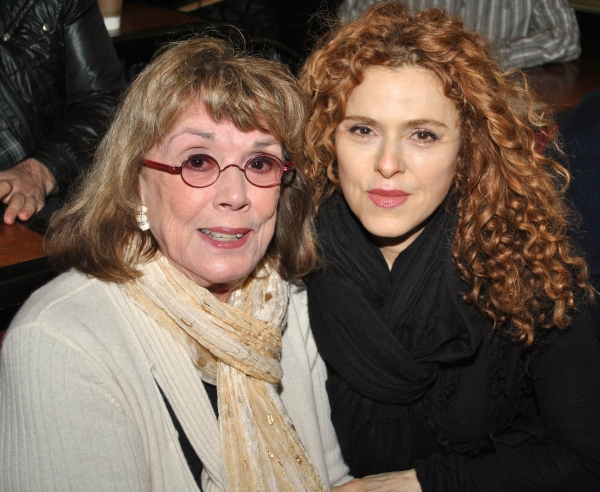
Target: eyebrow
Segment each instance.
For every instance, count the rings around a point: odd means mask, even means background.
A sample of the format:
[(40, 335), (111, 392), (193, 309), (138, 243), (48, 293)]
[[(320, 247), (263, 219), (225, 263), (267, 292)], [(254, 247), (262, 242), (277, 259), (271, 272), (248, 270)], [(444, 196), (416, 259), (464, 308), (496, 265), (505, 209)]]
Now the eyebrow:
[[(165, 140), (165, 145), (167, 148), (174, 139), (186, 133), (199, 136), (200, 137), (207, 140), (215, 140), (216, 136), (215, 133), (207, 131), (203, 131), (196, 128), (185, 128), (176, 134)], [(279, 144), (279, 142), (273, 137), (269, 138), (266, 138), (262, 140), (258, 140), (253, 142), (252, 147), (255, 149), (262, 149), (269, 146)]]
[(269, 138), (262, 140), (258, 140), (254, 142), (253, 141), (252, 147), (255, 149), (262, 149), (270, 146), (279, 144), (279, 142), (274, 138)]
[[(405, 122), (405, 126), (411, 128), (416, 128), (422, 126), (434, 126), (442, 128), (447, 128), (447, 125), (438, 120), (430, 119), (416, 119)], [(345, 117), (343, 121), (352, 121), (364, 123), (370, 125), (376, 125), (377, 121), (369, 117), (358, 115), (352, 115)]]
[(215, 133), (207, 131), (203, 131), (199, 129), (190, 127), (186, 127), (179, 132), (173, 135), (166, 139), (165, 144), (169, 145), (171, 141), (178, 137), (187, 133), (189, 134), (196, 135), (204, 139), (211, 140), (215, 140)]
[(359, 115), (350, 115), (345, 117), (342, 121), (354, 121), (364, 123), (371, 125), (375, 125), (376, 121), (368, 117)]
[(407, 122), (407, 126), (411, 127), (430, 126), (435, 126), (443, 128), (447, 128), (447, 125), (441, 122), (441, 121), (430, 119), (417, 119), (415, 120), (411, 120)]

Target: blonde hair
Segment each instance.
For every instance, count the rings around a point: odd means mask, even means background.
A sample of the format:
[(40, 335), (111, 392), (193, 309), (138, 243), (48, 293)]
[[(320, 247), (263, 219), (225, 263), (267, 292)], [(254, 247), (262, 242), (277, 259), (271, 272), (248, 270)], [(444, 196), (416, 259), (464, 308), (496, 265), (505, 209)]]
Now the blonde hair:
[(123, 282), (137, 277), (136, 263), (150, 259), (158, 252), (158, 244), (150, 231), (144, 232), (138, 228), (135, 216), (139, 202), (139, 176), (142, 166), (141, 159), (148, 150), (161, 142), (191, 105), (200, 101), (214, 121), (231, 120), (241, 132), (259, 130), (273, 135), (283, 145), (285, 157), (297, 163), (295, 175), (288, 185), (282, 185), (274, 238), (267, 252), (266, 261), (272, 262), (284, 278), (293, 279), (308, 272), (315, 265), (316, 257), (312, 229), (312, 189), (303, 172), (302, 150), (303, 134), (306, 118), (306, 100), (296, 81), (287, 68), (278, 63), (250, 56), (227, 41), (211, 38), (195, 38), (169, 45), (138, 77), (129, 88), (106, 135), (98, 147), (91, 170), (67, 204), (53, 220), (47, 235), (47, 248), (53, 265), (60, 271), (73, 268), (103, 280)]

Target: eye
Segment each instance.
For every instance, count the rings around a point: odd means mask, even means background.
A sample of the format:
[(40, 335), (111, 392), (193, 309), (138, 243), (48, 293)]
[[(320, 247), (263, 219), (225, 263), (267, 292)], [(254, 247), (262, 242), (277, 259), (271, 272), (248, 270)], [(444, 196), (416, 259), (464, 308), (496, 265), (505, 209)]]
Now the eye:
[(184, 161), (184, 165), (191, 171), (198, 172), (209, 172), (216, 167), (218, 167), (218, 163), (211, 157), (207, 155), (201, 154), (193, 155), (189, 157)]
[(435, 141), (439, 139), (437, 135), (429, 130), (418, 129), (420, 130), (416, 130), (412, 133), (412, 137), (416, 139), (417, 140), (425, 142), (431, 142)]
[(255, 157), (248, 162), (245, 168), (253, 173), (258, 174), (270, 173), (277, 166), (276, 162), (273, 158), (268, 156), (261, 155)]
[(374, 134), (374, 132), (372, 128), (366, 125), (355, 125), (349, 129), (350, 133), (352, 133), (359, 136), (369, 136)]

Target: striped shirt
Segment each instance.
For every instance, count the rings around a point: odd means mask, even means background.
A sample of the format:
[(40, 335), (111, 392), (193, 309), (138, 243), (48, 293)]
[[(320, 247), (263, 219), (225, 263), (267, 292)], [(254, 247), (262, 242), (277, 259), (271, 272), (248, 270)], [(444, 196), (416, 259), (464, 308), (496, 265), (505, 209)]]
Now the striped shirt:
[[(453, 15), (461, 17), (467, 29), (478, 32), (487, 37), (494, 47), (498, 62), (504, 69), (533, 67), (551, 62), (562, 62), (574, 60), (580, 55), (579, 29), (574, 11), (568, 4), (568, 0), (396, 0), (407, 5), (412, 13), (429, 8), (441, 8)], [(342, 0), (338, 13), (340, 20), (344, 22), (357, 16), (377, 0)]]

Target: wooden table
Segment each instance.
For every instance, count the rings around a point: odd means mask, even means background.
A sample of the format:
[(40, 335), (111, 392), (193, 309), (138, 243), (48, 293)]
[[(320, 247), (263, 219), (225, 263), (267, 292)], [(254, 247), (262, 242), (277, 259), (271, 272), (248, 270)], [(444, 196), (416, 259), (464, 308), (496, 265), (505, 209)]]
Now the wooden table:
[(8, 225), (0, 223), (0, 310), (16, 306), (22, 304), (32, 292), (55, 276), (55, 274), (50, 268), (43, 246), (43, 236), (19, 223)]
[(596, 90), (600, 89), (600, 59), (592, 56), (581, 55), (583, 56), (573, 62), (548, 64), (543, 66), (524, 70), (536, 93), (546, 107), (555, 113), (559, 119), (564, 114), (574, 107), (585, 95)]

